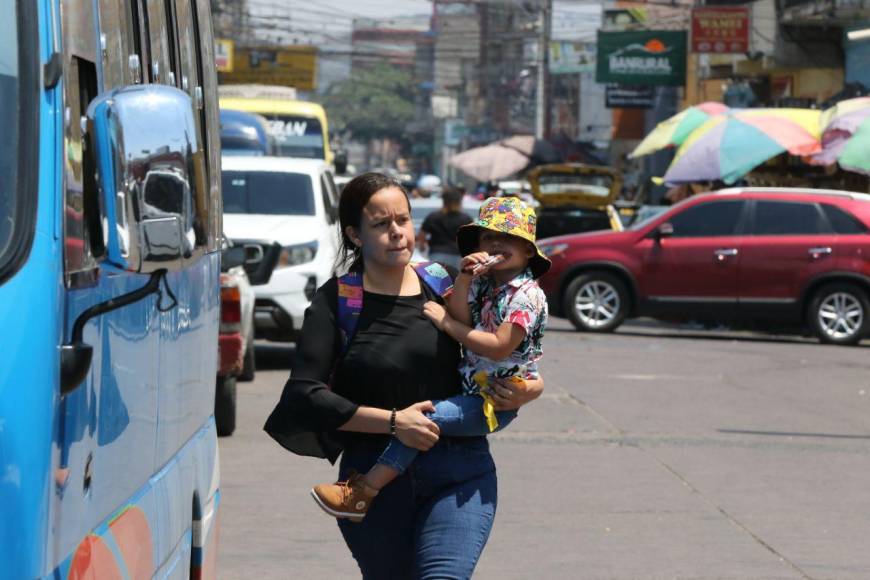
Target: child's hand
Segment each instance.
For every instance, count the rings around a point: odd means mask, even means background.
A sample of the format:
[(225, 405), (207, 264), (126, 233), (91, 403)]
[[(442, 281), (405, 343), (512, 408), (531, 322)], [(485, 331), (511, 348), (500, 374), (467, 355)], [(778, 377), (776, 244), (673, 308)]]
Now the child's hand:
[(475, 252), (464, 257), (460, 263), (460, 272), (468, 275), (475, 276), (485, 273), (488, 268), (481, 267), (491, 256), (486, 252)]
[(438, 329), (443, 331), (445, 321), (449, 316), (445, 308), (436, 302), (432, 301), (427, 301), (423, 307), (423, 312), (435, 325)]

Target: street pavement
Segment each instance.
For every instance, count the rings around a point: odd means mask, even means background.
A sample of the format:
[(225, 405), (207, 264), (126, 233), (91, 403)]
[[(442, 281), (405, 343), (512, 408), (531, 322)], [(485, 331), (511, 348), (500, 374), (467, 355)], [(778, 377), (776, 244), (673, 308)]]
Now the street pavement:
[[(494, 530), (474, 576), (481, 580), (580, 579), (870, 579), (870, 378), (867, 347), (827, 347), (805, 338), (693, 329), (642, 322), (629, 324), (613, 335), (576, 334), (566, 321), (552, 318), (545, 338), (542, 370), (548, 386), (542, 398), (525, 408), (509, 429), (490, 438), (499, 473), (499, 506)], [(326, 461), (292, 456), (270, 440), (260, 429), (289, 373), (292, 347), (258, 342), (258, 374), (255, 383), (238, 383), (238, 429), (232, 437), (220, 439), (222, 497), (219, 566), (221, 579), (277, 579), (330, 580), (360, 577), (332, 519), (323, 514), (307, 494), (313, 484), (334, 479), (335, 471)]]

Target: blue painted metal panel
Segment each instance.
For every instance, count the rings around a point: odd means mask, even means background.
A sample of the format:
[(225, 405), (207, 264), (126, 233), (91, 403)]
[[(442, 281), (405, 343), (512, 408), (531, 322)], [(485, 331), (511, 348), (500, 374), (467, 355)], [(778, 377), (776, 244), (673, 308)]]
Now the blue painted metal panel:
[[(144, 286), (148, 277), (104, 268), (92, 288), (68, 291), (63, 284), (62, 105), (63, 81), (53, 89), (40, 92), (39, 176), (36, 233), (29, 257), (21, 269), (0, 287), (0, 325), (9, 330), (0, 340), (5, 362), (0, 366), (0, 533), (1, 576), (67, 578), (72, 572), (116, 565), (121, 577), (143, 571), (149, 576), (161, 569), (182, 573), (188, 560), (213, 563), (216, 513), (219, 504), (217, 442), (212, 412), (216, 367), (219, 306), (219, 254), (208, 254), (167, 279), (179, 298), (179, 308), (162, 314), (155, 309), (156, 296), (94, 319), (86, 325), (83, 339), (95, 349), (91, 369), (84, 383), (64, 398), (59, 395), (59, 347), (66, 339), (77, 315), (90, 306)], [(59, 13), (59, 0), (38, 0), (41, 62), (49, 61), (60, 23), (50, 15)], [(84, 486), (86, 465), (91, 464), (90, 488)], [(151, 550), (139, 549), (149, 541)]]
[[(57, 302), (59, 255), (54, 231), (56, 200), (50, 193), (57, 190), (58, 176), (54, 163), (48, 162), (39, 174), (39, 191), (48, 195), (40, 195), (37, 210), (36, 233), (28, 260), (20, 270), (0, 288), (0, 325), (7, 330), (0, 339), (4, 360), (0, 368), (0, 512), (0, 562), (4, 562), (3, 573), (16, 577), (35, 577), (41, 573), (49, 524), (46, 499), (49, 493), (51, 476), (51, 444), (57, 398), (59, 313), (55, 306)], [(54, 94), (42, 92), (39, 97), (41, 131), (48, 136), (59, 134)], [(44, 63), (50, 51), (46, 27), (48, 4), (43, 1), (38, 4), (40, 28), (40, 54)], [(40, 161), (56, 158), (56, 140), (49, 138), (41, 142)]]

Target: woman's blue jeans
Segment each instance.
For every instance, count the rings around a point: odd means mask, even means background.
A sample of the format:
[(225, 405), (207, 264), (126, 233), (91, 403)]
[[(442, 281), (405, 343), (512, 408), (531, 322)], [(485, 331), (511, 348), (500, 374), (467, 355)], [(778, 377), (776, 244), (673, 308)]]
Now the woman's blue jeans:
[[(345, 519), (337, 521), (345, 541), (358, 564), (364, 580), (464, 580), (471, 577), (492, 528), (497, 504), (497, 481), (494, 463), (485, 437), (469, 437), (455, 438), (442, 436), (433, 448), (421, 454), (405, 472), (380, 491), (362, 522), (355, 523)], [(382, 444), (374, 445), (355, 445), (345, 450), (340, 465), (339, 480), (345, 480), (352, 469), (364, 474), (374, 465), (382, 451)]]
[[(476, 395), (450, 397), (444, 400), (434, 401), (435, 411), (425, 415), (439, 426), (441, 436), (464, 437), (487, 435), (489, 431), (483, 411), (483, 398)], [(408, 468), (420, 452), (416, 449), (406, 446), (396, 436), (392, 438), (377, 462), (392, 468), (401, 473)], [(496, 412), (498, 426), (495, 431), (499, 431), (508, 425), (517, 415), (517, 410)]]

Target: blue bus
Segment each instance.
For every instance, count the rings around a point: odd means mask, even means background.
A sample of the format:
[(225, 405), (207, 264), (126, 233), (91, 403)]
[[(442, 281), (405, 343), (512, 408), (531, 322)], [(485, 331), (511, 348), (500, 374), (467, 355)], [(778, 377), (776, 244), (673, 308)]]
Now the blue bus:
[(214, 578), (220, 496), (217, 440), (213, 415), (218, 333), (221, 211), (218, 110), (209, 0), (0, 0), (0, 235), (0, 351), (0, 578)]

